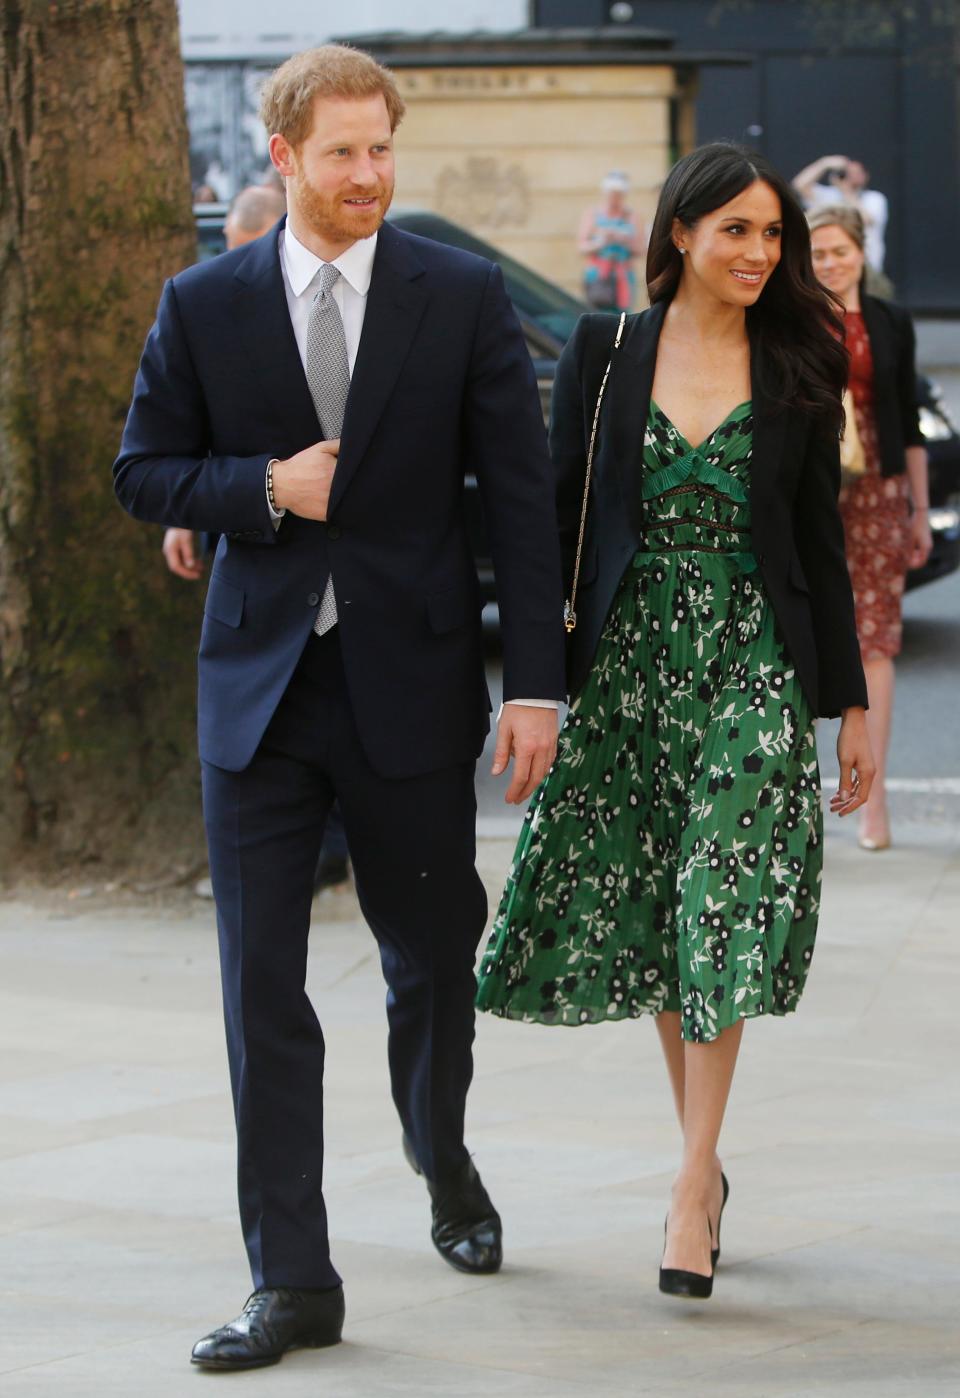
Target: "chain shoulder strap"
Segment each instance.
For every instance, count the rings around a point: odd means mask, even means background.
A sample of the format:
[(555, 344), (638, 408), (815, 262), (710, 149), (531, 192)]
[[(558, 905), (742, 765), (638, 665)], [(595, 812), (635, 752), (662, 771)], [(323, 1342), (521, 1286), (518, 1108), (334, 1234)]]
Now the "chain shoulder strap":
[(612, 365), (613, 351), (619, 348), (626, 321), (626, 312), (622, 312), (616, 334), (611, 355), (602, 378), (594, 412), (586, 461), (586, 469), (574, 570), (569, 600), (564, 605), (564, 622), (567, 633), (572, 633), (576, 627), (577, 619), (575, 607), (587, 514), (597, 431), (602, 402)]

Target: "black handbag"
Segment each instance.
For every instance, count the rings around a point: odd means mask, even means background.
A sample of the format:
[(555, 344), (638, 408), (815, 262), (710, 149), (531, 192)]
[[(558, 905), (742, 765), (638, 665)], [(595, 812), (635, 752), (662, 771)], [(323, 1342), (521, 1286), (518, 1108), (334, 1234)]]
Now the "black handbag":
[(615, 270), (612, 263), (607, 263), (609, 270), (605, 273), (598, 272), (597, 277), (586, 279), (584, 285), (584, 295), (587, 302), (592, 308), (600, 310), (615, 310), (617, 306), (618, 284)]

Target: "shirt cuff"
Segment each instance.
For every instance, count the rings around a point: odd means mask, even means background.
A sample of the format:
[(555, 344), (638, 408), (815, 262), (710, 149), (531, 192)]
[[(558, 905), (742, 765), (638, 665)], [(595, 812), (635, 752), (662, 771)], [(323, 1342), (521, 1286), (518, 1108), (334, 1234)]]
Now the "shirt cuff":
[(508, 705), (516, 705), (554, 710), (558, 711), (560, 707), (559, 702), (554, 700), (530, 699), (521, 699), (512, 699), (501, 704), (497, 717), (497, 723), (502, 716), (504, 708)]
[[(269, 493), (267, 489), (267, 474), (265, 474), (265, 491), (267, 498), (267, 504), (270, 517), (275, 531), (279, 528), (280, 523), (286, 514), (286, 509), (276, 510), (270, 502)], [(269, 472), (269, 468), (277, 463), (279, 459), (274, 458), (268, 463), (267, 472)]]

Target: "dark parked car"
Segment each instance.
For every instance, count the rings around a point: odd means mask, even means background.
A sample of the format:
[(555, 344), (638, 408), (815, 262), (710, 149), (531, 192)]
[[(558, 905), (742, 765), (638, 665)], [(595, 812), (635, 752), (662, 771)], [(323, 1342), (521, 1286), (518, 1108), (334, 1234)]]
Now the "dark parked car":
[(211, 202), (195, 204), (193, 210), (198, 242), (198, 261), (205, 261), (225, 251), (224, 225), (229, 207), (226, 203)]
[[(508, 292), (518, 316), (536, 370), (544, 416), (548, 418), (556, 362), (578, 319), (589, 307), (542, 276), (451, 221), (433, 212), (401, 209), (390, 210), (389, 220), (405, 230), (478, 254), (500, 264)], [(960, 436), (946, 409), (938, 386), (920, 374), (917, 387), (921, 426), (930, 456), (930, 520), (935, 546), (925, 566), (908, 574), (907, 589), (933, 582), (960, 567)], [(485, 601), (495, 601), (494, 576), (484, 530), (476, 481), (467, 477), (468, 522)], [(195, 206), (201, 259), (223, 251), (223, 224), (227, 206), (209, 204)]]
[[(580, 316), (588, 307), (530, 268), (520, 263), (453, 222), (431, 212), (397, 210), (390, 213), (390, 220), (407, 231), (475, 253), (499, 264), (503, 273), (505, 285), (518, 317), (535, 368), (545, 421), (549, 419), (550, 403), (557, 360)], [(495, 602), (495, 579), (483, 522), (481, 505), (475, 479), (469, 475), (466, 480), (467, 520), (484, 602)]]
[(929, 455), (930, 523), (934, 542), (930, 557), (924, 567), (909, 572), (906, 586), (910, 589), (934, 581), (955, 571), (960, 565), (960, 436), (944, 404), (939, 386), (924, 375), (918, 375), (917, 391), (921, 427)]

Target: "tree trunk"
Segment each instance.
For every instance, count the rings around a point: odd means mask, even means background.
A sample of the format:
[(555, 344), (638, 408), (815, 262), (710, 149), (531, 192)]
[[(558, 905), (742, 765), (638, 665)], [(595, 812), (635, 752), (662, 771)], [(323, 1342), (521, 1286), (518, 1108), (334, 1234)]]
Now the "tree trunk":
[(201, 857), (193, 728), (195, 639), (201, 590), (168, 574), (160, 554), (161, 532), (131, 522), (114, 500), (110, 473), (139, 355), (164, 279), (195, 257), (176, 0), (0, 0), (0, 35), (5, 71), (0, 130), (0, 875), (73, 871), (79, 863), (156, 871)]

